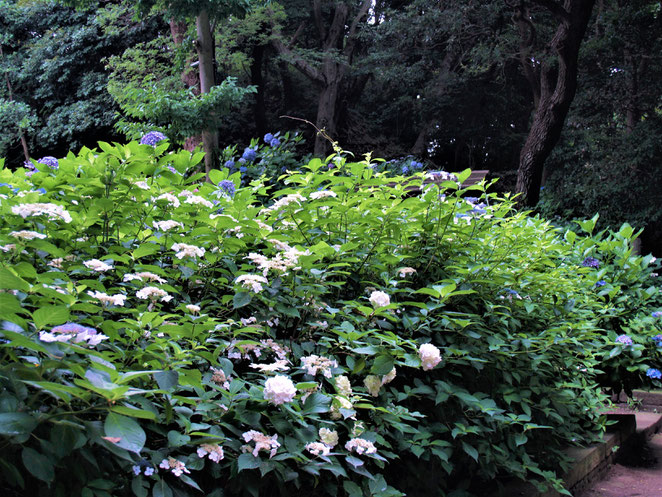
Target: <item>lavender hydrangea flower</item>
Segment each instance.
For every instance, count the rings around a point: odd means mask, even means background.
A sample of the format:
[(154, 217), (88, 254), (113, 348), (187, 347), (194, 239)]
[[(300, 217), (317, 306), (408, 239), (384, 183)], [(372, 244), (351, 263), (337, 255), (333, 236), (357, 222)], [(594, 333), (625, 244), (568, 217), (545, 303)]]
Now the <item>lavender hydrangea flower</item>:
[(658, 334), (653, 337), (652, 338), (653, 342), (654, 340), (658, 346), (661, 346), (662, 344), (662, 334)]
[(45, 156), (36, 161), (38, 162), (38, 163), (47, 165), (48, 166), (52, 169), (58, 169), (59, 165), (58, 159), (54, 157), (50, 156)]
[(234, 196), (236, 189), (235, 185), (232, 181), (228, 180), (223, 180), (219, 182), (218, 187), (219, 191), (220, 191), (224, 194), (232, 198)]
[(273, 139), (274, 139), (274, 135), (272, 133), (268, 133), (264, 135), (264, 142), (270, 144)]
[(224, 167), (228, 168), (229, 169), (233, 168), (235, 165), (235, 164), (234, 160), (230, 159), (224, 163)]
[(582, 262), (582, 266), (586, 267), (597, 268), (598, 268), (600, 264), (598, 260), (592, 257), (588, 257)]
[(168, 139), (166, 135), (158, 131), (151, 131), (146, 134), (140, 139), (140, 144), (152, 145), (151, 146), (155, 147), (160, 141)]
[(656, 379), (661, 379), (662, 377), (662, 373), (659, 369), (653, 368), (649, 368), (646, 373), (646, 374), (649, 378)]
[(606, 282), (604, 280), (600, 280), (595, 283), (596, 288), (597, 287), (601, 287), (606, 285)]
[(632, 339), (627, 335), (623, 334), (617, 337), (615, 341), (622, 344), (623, 345), (632, 345), (633, 343)]
[(244, 151), (242, 155), (242, 159), (246, 161), (251, 162), (255, 160), (257, 155), (255, 150), (253, 148), (247, 147)]
[(651, 316), (654, 318), (657, 318), (662, 317), (662, 311), (654, 311), (656, 312), (652, 312)]
[(279, 139), (277, 138), (273, 138), (269, 143), (270, 147), (275, 148), (277, 148), (281, 143)]

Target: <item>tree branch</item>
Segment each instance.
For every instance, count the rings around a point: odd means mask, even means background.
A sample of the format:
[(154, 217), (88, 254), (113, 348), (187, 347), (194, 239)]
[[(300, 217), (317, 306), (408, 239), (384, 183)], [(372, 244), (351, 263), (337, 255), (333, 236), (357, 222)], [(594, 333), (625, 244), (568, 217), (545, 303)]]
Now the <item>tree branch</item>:
[(358, 25), (367, 14), (372, 3), (372, 0), (364, 0), (357, 14), (354, 18), (351, 25), (348, 36), (348, 40), (343, 51), (346, 56), (351, 57), (356, 42), (356, 38), (355, 36)]
[(571, 21), (569, 12), (560, 4), (553, 0), (532, 0), (532, 2), (544, 7), (552, 13), (556, 17), (563, 22), (567, 22)]
[(316, 28), (317, 28), (320, 41), (320, 44), (323, 45), (325, 41), (326, 37), (326, 33), (323, 25), (322, 18), (321, 0), (313, 0), (312, 4), (313, 8), (313, 18)]

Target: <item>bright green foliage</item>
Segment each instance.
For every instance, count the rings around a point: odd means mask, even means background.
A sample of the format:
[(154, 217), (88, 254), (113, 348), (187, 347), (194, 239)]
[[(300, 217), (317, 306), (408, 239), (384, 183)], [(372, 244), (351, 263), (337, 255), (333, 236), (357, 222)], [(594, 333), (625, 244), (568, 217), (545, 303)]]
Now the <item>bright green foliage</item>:
[[(508, 476), (529, 479), (539, 476), (555, 484), (563, 446), (590, 440), (603, 424), (596, 409), (604, 399), (596, 382), (602, 356), (616, 344), (601, 327), (602, 315), (618, 316), (611, 302), (625, 295), (637, 296), (635, 285), (651, 259), (630, 258), (627, 229), (597, 247), (609, 255), (617, 282), (635, 276), (627, 292), (614, 283), (609, 301), (596, 290), (594, 269), (581, 266), (585, 256), (608, 257), (588, 250), (602, 239), (558, 231), (545, 221), (513, 212), (511, 201), (484, 192), (485, 184), (457, 190), (470, 171), (425, 185), (418, 196), (407, 188), (422, 184), (422, 174), (407, 179), (374, 173), (370, 158), (353, 163), (341, 154), (313, 160), (282, 179), (286, 188), (269, 195), (260, 180), (240, 189), (240, 173), (212, 170), (208, 184), (198, 172), (203, 155), (132, 143), (69, 154), (55, 170), (38, 163), (35, 175), (0, 170), (0, 220), (0, 335), (0, 439), (3, 445), (0, 486), (20, 494), (146, 496), (243, 495), (449, 495), (459, 488), (490, 496), (494, 488), (480, 487)], [(329, 453), (314, 455), (305, 445), (320, 441), (322, 428), (338, 432), (339, 444), (316, 447)], [(65, 323), (78, 323), (106, 336), (70, 333), (69, 338), (56, 330)], [(274, 375), (290, 378), (297, 392), (273, 396)], [(441, 362), (420, 356), (423, 343), (441, 351)], [(251, 429), (273, 438), (258, 453)], [(31, 215), (37, 204), (54, 204), (49, 215)], [(359, 437), (368, 451), (359, 454), (347, 443)], [(315, 355), (322, 364), (316, 372), (305, 365)], [(649, 313), (643, 300), (637, 301), (642, 313)]]

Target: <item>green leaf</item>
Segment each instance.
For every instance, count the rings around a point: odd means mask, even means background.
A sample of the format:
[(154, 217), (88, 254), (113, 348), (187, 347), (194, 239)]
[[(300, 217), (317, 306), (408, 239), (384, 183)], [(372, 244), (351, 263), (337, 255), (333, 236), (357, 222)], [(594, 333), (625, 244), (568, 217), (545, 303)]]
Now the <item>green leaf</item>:
[(173, 497), (173, 492), (167, 484), (164, 479), (159, 479), (154, 485), (152, 492), (152, 497)]
[(106, 418), (104, 425), (104, 429), (106, 437), (116, 437), (120, 438), (116, 445), (129, 451), (139, 454), (143, 448), (146, 440), (146, 436), (144, 431), (136, 421), (132, 418), (128, 417), (112, 412), (110, 412)]
[(156, 420), (157, 418), (153, 412), (141, 409), (126, 407), (128, 406), (123, 406), (115, 405), (110, 408), (111, 411), (120, 414), (132, 417), (144, 419)]
[(478, 456), (479, 456), (478, 452), (474, 447), (467, 443), (463, 441), (462, 443), (462, 447), (465, 453), (467, 454), (473, 459), (477, 462), (478, 460)]
[(172, 389), (178, 385), (179, 375), (177, 371), (170, 370), (168, 371), (161, 371), (154, 373), (154, 377), (160, 389), (168, 391)]
[(349, 480), (345, 480), (343, 483), (343, 488), (347, 493), (348, 497), (363, 497), (363, 493), (360, 487), (355, 483)]
[(161, 246), (153, 243), (143, 243), (136, 249), (132, 253), (132, 257), (135, 259), (139, 259), (143, 257), (153, 255), (161, 250)]
[(32, 286), (27, 282), (17, 276), (8, 269), (6, 268), (0, 268), (0, 289), (6, 289), (19, 290), (24, 292), (28, 292)]
[(69, 318), (69, 309), (64, 306), (42, 306), (31, 314), (34, 321), (35, 325), (38, 330), (50, 325), (59, 325), (65, 323)]
[(261, 462), (259, 458), (255, 457), (250, 453), (241, 454), (237, 460), (238, 472), (247, 469), (256, 469), (260, 467), (260, 462)]
[(239, 292), (234, 295), (233, 300), (233, 306), (235, 309), (243, 307), (247, 305), (251, 302), (252, 298), (251, 293), (247, 292)]
[(31, 448), (27, 447), (23, 449), (21, 456), (23, 463), (28, 472), (40, 480), (47, 482), (53, 481), (55, 475), (54, 472), (54, 467), (49, 458), (39, 453)]
[(15, 435), (28, 434), (32, 432), (38, 423), (36, 419), (28, 413), (20, 412), (7, 412), (3, 413), (0, 413), (0, 435)]
[(385, 375), (392, 371), (394, 364), (394, 359), (390, 356), (384, 354), (376, 357), (371, 368), (371, 372), (376, 375)]

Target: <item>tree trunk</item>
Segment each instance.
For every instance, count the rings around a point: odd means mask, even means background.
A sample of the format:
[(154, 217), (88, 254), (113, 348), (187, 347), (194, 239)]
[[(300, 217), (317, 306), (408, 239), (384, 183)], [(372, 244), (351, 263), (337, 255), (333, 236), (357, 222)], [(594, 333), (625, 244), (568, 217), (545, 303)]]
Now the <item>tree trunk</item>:
[[(211, 89), (215, 84), (214, 53), (213, 39), (208, 14), (206, 10), (202, 10), (198, 15), (196, 19), (197, 40), (196, 47), (198, 53), (199, 63), (199, 72), (201, 93), (209, 93)], [(203, 130), (202, 135), (203, 148), (205, 153), (205, 172), (208, 173), (217, 166), (218, 146), (218, 135), (217, 130)]]
[[(30, 155), (26, 137), (24, 132), (19, 128), (18, 132), (24, 155), (25, 161), (28, 162), (30, 161)], [(13, 89), (9, 77), (9, 72), (5, 72), (5, 77), (8, 93), (9, 100), (13, 102)], [(4, 58), (4, 52), (0, 43), (0, 57)]]
[(550, 9), (559, 21), (557, 30), (549, 46), (551, 53), (540, 61), (539, 93), (540, 97), (539, 104), (535, 112), (528, 136), (521, 150), (517, 179), (516, 192), (520, 195), (518, 199), (519, 204), (525, 206), (533, 206), (538, 203), (544, 164), (560, 137), (564, 122), (576, 91), (577, 83), (578, 56), (581, 43), (588, 24), (595, 0), (565, 0), (563, 5), (545, 0), (533, 0)]
[[(199, 73), (190, 66), (196, 59), (190, 58), (185, 62), (185, 67), (180, 76), (182, 82), (186, 88), (191, 88), (195, 95), (200, 95), (200, 84)], [(169, 23), (172, 38), (174, 42), (178, 46), (182, 44), (188, 29), (188, 24), (184, 21), (179, 21), (171, 19)], [(201, 135), (196, 135), (186, 138), (183, 148), (192, 152), (201, 143), (202, 139)]]
[[(339, 96), (339, 91), (340, 81), (336, 79), (323, 87), (319, 95), (316, 125), (319, 130), (324, 130), (324, 134), (332, 138), (336, 135), (336, 124), (337, 104)], [(324, 156), (328, 149), (329, 143), (326, 137), (319, 132), (316, 136), (314, 147), (314, 154), (317, 156)]]
[(264, 83), (262, 72), (262, 66), (265, 49), (265, 45), (255, 45), (252, 50), (251, 79), (251, 84), (257, 86), (257, 92), (255, 96), (254, 115), (255, 124), (258, 136), (263, 136), (266, 131), (265, 98)]

